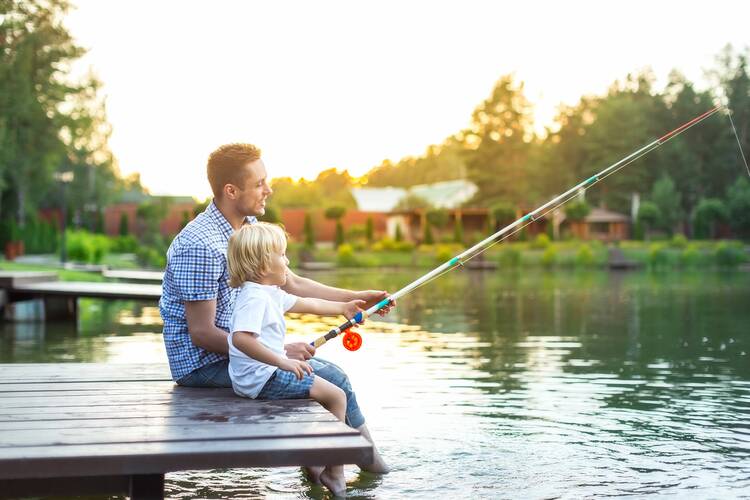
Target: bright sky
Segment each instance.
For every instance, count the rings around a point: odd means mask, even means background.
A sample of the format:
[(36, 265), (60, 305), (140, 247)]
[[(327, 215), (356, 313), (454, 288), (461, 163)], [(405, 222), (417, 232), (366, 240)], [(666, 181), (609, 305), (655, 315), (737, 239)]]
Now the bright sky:
[(261, 147), (270, 175), (313, 178), (323, 169), (335, 167), (359, 176), (386, 158), (397, 160), (406, 155), (416, 155), (466, 126), (475, 107), (486, 98), (501, 75), (512, 72), (526, 84), (526, 95), (535, 105), (538, 125), (550, 124), (559, 103), (575, 104), (582, 94), (602, 94), (614, 80), (650, 65), (663, 83), (670, 69), (677, 68), (698, 84), (722, 47), (731, 42), (736, 49), (748, 46), (749, 3), (723, 0), (703, 1), (494, 1), (219, 1), (73, 0), (78, 7), (65, 22), (79, 43), (90, 50), (77, 70), (93, 70), (103, 82), (113, 134), (111, 145), (124, 174), (140, 171), (143, 184), (156, 194), (184, 194), (204, 198), (210, 193), (205, 176), (205, 160), (214, 148), (228, 142), (251, 142)]

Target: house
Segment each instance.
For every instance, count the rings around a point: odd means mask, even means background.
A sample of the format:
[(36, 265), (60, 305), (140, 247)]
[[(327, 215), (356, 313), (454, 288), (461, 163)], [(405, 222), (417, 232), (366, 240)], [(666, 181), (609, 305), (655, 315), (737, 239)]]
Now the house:
[(629, 237), (629, 230), (631, 218), (625, 215), (596, 207), (598, 208), (592, 208), (590, 213), (581, 221), (574, 221), (566, 220), (564, 213), (560, 216), (559, 223), (563, 231), (569, 231), (572, 236), (584, 240), (596, 239), (607, 242), (624, 240)]

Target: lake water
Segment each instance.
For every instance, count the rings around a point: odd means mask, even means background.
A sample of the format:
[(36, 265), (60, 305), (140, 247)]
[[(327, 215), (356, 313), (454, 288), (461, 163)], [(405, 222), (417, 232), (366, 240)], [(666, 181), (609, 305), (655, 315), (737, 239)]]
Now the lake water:
[[(371, 321), (361, 331), (365, 342), (358, 352), (345, 351), (338, 340), (322, 346), (317, 354), (339, 364), (348, 372), (373, 435), (394, 472), (382, 477), (359, 473), (357, 467), (346, 467), (351, 498), (565, 498), (661, 495), (676, 498), (750, 497), (750, 273), (606, 273), (521, 273), (459, 271), (447, 275), (402, 299), (390, 316)], [(165, 362), (157, 307), (141, 304), (83, 300), (79, 325), (4, 324), (0, 341), (0, 362)], [(297, 468), (194, 471), (166, 474), (166, 494), (173, 498), (323, 498), (325, 491), (304, 481)], [(419, 272), (315, 273), (314, 278), (335, 286), (397, 289), (419, 276)], [(310, 341), (338, 322), (298, 316), (289, 319), (290, 340)]]

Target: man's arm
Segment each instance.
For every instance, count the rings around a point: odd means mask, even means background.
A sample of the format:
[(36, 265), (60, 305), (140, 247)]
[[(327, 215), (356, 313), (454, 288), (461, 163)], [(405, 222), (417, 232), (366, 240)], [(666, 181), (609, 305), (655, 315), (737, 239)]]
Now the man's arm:
[(211, 352), (228, 355), (227, 332), (215, 326), (214, 321), (216, 314), (216, 300), (194, 301), (185, 302), (185, 312), (190, 338), (195, 345)]

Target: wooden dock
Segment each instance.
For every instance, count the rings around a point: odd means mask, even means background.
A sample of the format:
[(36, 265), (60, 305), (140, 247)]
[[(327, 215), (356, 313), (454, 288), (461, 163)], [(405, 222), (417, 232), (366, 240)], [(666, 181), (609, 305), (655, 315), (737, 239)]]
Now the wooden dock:
[(171, 380), (166, 365), (67, 364), (0, 364), (0, 497), (59, 495), (128, 494), (132, 499), (163, 498), (164, 474), (170, 471), (242, 467), (261, 467), (371, 462), (372, 446), (355, 430), (340, 422), (318, 404), (310, 400), (264, 402), (237, 397), (228, 389), (193, 389), (176, 386)]

